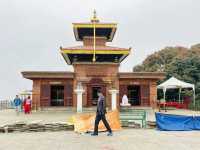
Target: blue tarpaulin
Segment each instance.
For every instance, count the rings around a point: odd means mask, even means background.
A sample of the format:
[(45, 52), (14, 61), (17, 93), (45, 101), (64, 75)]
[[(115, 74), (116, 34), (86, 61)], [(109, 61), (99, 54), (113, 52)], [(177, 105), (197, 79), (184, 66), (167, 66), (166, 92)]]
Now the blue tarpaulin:
[(158, 130), (167, 131), (185, 131), (196, 130), (200, 130), (200, 116), (192, 116), (176, 115), (168, 114), (156, 113), (156, 122)]
[(196, 130), (200, 130), (200, 116), (195, 116), (194, 119), (194, 125), (193, 129)]

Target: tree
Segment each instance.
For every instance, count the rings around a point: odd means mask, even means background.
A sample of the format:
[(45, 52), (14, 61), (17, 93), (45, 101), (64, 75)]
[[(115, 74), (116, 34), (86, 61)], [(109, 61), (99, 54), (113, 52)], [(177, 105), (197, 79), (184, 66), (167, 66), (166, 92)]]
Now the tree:
[(133, 68), (133, 71), (141, 72), (144, 71), (152, 72), (161, 71), (166, 72), (166, 78), (163, 80), (166, 80), (173, 76), (181, 80), (191, 83), (195, 84), (196, 90), (196, 95), (197, 95), (196, 99), (200, 101), (200, 44), (198, 44), (193, 46), (189, 49), (182, 47), (167, 47), (149, 56), (145, 59), (141, 65), (138, 65)]

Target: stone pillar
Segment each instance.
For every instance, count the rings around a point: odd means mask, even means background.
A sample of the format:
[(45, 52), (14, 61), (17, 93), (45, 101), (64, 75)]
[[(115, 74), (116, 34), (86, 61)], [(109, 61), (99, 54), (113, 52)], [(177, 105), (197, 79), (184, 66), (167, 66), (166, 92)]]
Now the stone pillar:
[(112, 110), (118, 109), (117, 108), (117, 94), (119, 91), (115, 89), (111, 89), (113, 90), (109, 90), (109, 91), (111, 95), (111, 106)]
[(77, 95), (77, 112), (80, 113), (82, 112), (82, 101), (84, 90), (82, 89), (76, 89), (75, 92)]

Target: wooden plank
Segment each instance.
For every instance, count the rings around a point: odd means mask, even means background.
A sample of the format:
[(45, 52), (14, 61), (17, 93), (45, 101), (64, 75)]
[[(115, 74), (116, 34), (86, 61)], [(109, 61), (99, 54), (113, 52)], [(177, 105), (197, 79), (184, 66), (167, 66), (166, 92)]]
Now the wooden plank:
[(41, 106), (50, 106), (50, 85), (48, 84), (42, 84), (41, 87)]
[(149, 106), (150, 104), (150, 89), (149, 85), (141, 85), (141, 105), (144, 106)]
[(72, 106), (73, 104), (73, 97), (72, 99), (73, 95), (73, 85), (69, 82), (67, 82), (64, 88), (64, 106)]

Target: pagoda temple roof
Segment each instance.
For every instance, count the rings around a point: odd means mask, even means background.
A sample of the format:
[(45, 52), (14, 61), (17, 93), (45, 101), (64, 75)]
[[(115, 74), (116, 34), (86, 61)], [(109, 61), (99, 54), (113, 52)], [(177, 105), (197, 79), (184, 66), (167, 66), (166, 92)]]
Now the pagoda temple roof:
[[(96, 36), (102, 37), (106, 37), (107, 41), (110, 42), (113, 40), (117, 27), (117, 24), (115, 23), (97, 23), (95, 24)], [(75, 37), (77, 41), (82, 41), (85, 36), (93, 36), (94, 32), (93, 34), (94, 28), (94, 23), (88, 22), (90, 23), (73, 23), (73, 29)]]
[(93, 36), (94, 34), (94, 28), (95, 30), (95, 35), (98, 37), (106, 37), (106, 39), (109, 43), (110, 42), (113, 40), (117, 27), (117, 23), (113, 23), (107, 22), (109, 23), (104, 22), (100, 22), (96, 15), (96, 11), (94, 11), (93, 17), (90, 22), (85, 22), (73, 23), (73, 28), (75, 37), (77, 41), (82, 41), (85, 36)]
[[(109, 22), (111, 23), (107, 22), (99, 22), (95, 23), (96, 28), (97, 27), (106, 28), (111, 27), (115, 27), (116, 28), (117, 27), (117, 23), (113, 23)], [(74, 27), (84, 27), (88, 28), (93, 27), (94, 23), (90, 22), (75, 22), (77, 23), (73, 23)]]
[[(129, 54), (130, 52), (130, 48), (123, 48), (108, 46), (102, 46), (96, 45), (96, 50), (95, 50), (98, 55), (98, 53), (101, 54)], [(73, 53), (88, 54), (93, 54), (94, 48), (94, 46), (90, 45), (92, 46), (87, 45), (89, 46), (81, 46), (83, 45), (79, 46), (70, 47), (62, 48), (61, 46), (60, 51), (61, 49), (61, 53)]]
[(102, 63), (120, 63), (129, 55), (131, 48), (123, 48), (107, 46), (105, 42), (111, 42), (113, 39), (117, 28), (117, 24), (115, 23), (110, 23), (100, 22), (96, 15), (96, 11), (94, 11), (93, 16), (90, 22), (77, 23), (73, 23), (73, 28), (76, 40), (79, 41), (83, 41), (83, 45), (79, 46), (70, 47), (64, 48), (60, 47), (60, 51), (62, 55), (66, 62), (70, 65), (76, 63), (87, 63), (91, 62)]
[[(123, 48), (107, 46), (102, 46), (96, 45), (95, 51), (95, 55), (99, 58), (95, 61), (98, 62), (114, 62), (118, 63), (122, 61), (129, 55), (131, 48)], [(88, 62), (92, 61), (92, 57), (94, 53), (94, 47), (92, 46), (76, 46), (74, 47), (60, 48), (60, 51), (65, 60), (68, 64), (72, 64), (75, 62)]]

